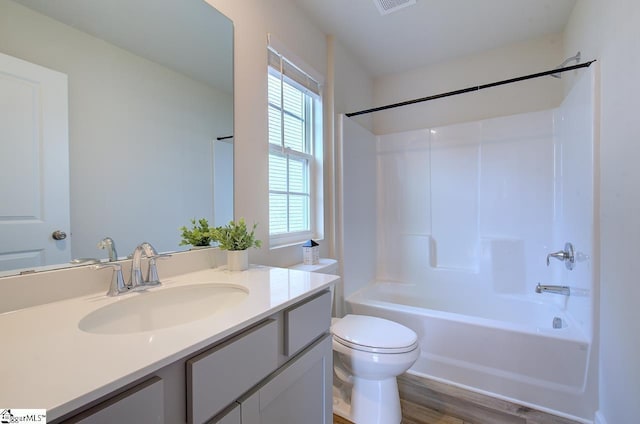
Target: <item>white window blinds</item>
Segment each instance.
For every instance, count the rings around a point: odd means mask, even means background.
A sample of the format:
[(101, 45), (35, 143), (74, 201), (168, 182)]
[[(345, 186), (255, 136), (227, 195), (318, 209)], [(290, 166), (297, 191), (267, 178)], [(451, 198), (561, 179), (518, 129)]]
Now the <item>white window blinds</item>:
[(298, 85), (301, 90), (306, 90), (314, 94), (319, 96), (321, 92), (321, 87), (320, 83), (285, 58), (280, 54), (271, 48), (268, 48), (268, 65), (274, 70), (283, 74), (286, 78), (291, 80), (294, 84), (292, 85)]

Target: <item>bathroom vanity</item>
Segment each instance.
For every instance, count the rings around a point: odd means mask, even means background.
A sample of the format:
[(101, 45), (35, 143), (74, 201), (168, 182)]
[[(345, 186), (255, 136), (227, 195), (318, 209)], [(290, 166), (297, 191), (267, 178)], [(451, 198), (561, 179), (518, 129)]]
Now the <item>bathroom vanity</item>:
[[(243, 272), (228, 272), (222, 267), (178, 274), (163, 280), (163, 286), (142, 292), (110, 297), (101, 292), (31, 306), (0, 315), (0, 330), (6, 341), (0, 365), (0, 404), (10, 408), (47, 408), (47, 423), (108, 423), (112, 422), (159, 423), (330, 423), (332, 419), (331, 387), (332, 371), (332, 352), (330, 334), (331, 288), (339, 277), (271, 267), (255, 267)], [(236, 297), (227, 308), (228, 292)], [(4, 290), (7, 283), (0, 280), (0, 290)], [(202, 316), (198, 309), (213, 311)]]

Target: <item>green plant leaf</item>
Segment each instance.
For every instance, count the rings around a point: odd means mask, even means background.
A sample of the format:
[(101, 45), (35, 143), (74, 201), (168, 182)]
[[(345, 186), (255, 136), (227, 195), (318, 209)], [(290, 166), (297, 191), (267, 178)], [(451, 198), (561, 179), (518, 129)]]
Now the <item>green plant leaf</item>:
[(191, 225), (191, 229), (184, 226), (180, 227), (181, 235), (182, 239), (179, 245), (205, 246), (209, 246), (212, 240), (211, 235), (211, 229), (206, 218), (202, 218), (197, 221), (194, 217), (193, 219), (190, 219)]
[(256, 240), (255, 235), (255, 230), (258, 224), (254, 224), (250, 232), (248, 230), (244, 218), (240, 218), (237, 222), (232, 220), (225, 226), (220, 226), (212, 229), (210, 233), (211, 233), (212, 240), (217, 242), (220, 249), (236, 251), (237, 250), (245, 250), (252, 247), (260, 248), (262, 244), (260, 240)]

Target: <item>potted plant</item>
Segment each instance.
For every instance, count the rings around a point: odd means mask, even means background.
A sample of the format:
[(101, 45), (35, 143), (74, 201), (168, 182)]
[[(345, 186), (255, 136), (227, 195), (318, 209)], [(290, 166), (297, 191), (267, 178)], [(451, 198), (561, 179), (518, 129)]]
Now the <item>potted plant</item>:
[(180, 227), (182, 239), (179, 245), (191, 245), (195, 247), (209, 247), (212, 240), (211, 230), (213, 229), (209, 225), (207, 219), (203, 218), (197, 220), (194, 218), (190, 220), (192, 225), (190, 229), (185, 226)]
[(211, 230), (211, 234), (212, 240), (217, 242), (220, 249), (228, 251), (227, 256), (227, 268), (231, 271), (239, 271), (248, 269), (248, 253), (247, 249), (253, 247), (257, 248), (261, 247), (261, 241), (255, 238), (255, 230), (258, 224), (254, 224), (250, 232), (247, 228), (244, 218), (240, 218), (237, 222), (232, 220), (225, 226), (220, 226)]

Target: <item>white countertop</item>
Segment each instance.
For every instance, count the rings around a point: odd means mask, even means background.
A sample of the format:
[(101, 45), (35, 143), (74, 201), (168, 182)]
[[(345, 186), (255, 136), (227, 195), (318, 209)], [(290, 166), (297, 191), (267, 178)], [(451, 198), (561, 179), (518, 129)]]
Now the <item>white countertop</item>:
[(108, 297), (103, 293), (69, 299), (0, 314), (0, 332), (3, 340), (0, 352), (0, 408), (42, 408), (47, 410), (47, 420), (53, 420), (124, 385), (128, 384), (274, 313), (310, 295), (331, 286), (339, 277), (287, 269), (264, 267), (253, 267), (248, 271), (232, 272), (216, 269), (208, 269), (163, 279), (163, 286), (152, 290), (202, 283), (230, 283), (245, 287), (250, 293), (241, 303), (229, 309), (196, 321), (159, 330), (116, 335), (94, 334), (80, 330), (77, 323), (91, 311), (131, 296), (144, 296), (145, 292)]

